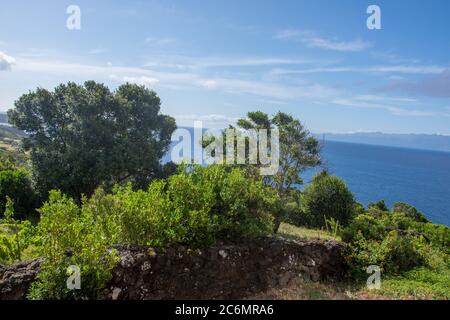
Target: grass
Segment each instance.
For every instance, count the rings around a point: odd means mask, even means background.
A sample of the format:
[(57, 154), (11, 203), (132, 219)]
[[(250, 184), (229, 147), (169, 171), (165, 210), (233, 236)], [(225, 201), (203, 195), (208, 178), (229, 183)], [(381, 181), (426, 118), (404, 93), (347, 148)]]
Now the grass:
[(436, 270), (431, 270), (424, 267), (420, 267), (409, 271), (399, 276), (387, 278), (383, 283), (379, 293), (394, 298), (426, 299), (450, 299), (450, 269)]
[[(450, 299), (450, 267), (445, 263), (441, 263), (438, 268), (419, 267), (395, 276), (382, 276), (381, 288), (377, 290), (370, 290), (366, 287), (364, 282), (359, 282), (351, 280), (341, 283), (321, 282), (315, 283), (298, 279), (289, 283), (286, 287), (273, 288), (252, 298), (263, 299), (301, 300), (346, 299), (371, 300), (403, 299), (414, 300), (424, 299), (428, 300), (437, 299), (441, 299), (446, 300)], [(282, 223), (279, 230), (279, 236), (287, 239), (298, 240), (324, 239), (325, 240), (341, 240), (324, 230), (309, 229), (304, 227), (299, 227), (286, 223)]]
[(326, 231), (317, 229), (307, 229), (309, 228), (295, 226), (287, 223), (281, 223), (278, 233), (281, 237), (288, 239), (295, 240), (321, 239), (330, 240), (339, 240), (338, 237), (335, 237)]

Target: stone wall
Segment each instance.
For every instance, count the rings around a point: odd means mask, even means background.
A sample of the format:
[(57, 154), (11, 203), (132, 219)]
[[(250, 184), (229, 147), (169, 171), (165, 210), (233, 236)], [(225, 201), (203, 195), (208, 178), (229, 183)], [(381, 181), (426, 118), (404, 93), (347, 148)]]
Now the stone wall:
[[(284, 286), (292, 279), (300, 277), (313, 281), (327, 278), (336, 279), (343, 277), (346, 271), (346, 267), (342, 255), (345, 245), (335, 241), (312, 240), (308, 241), (292, 241), (269, 238), (257, 240), (245, 240), (237, 244), (221, 244), (204, 249), (193, 250), (181, 245), (169, 248), (164, 251), (147, 247), (117, 247), (120, 257), (120, 261), (113, 271), (113, 277), (106, 289), (106, 298), (111, 299), (237, 299), (278, 286)], [(0, 299), (19, 299), (24, 297), (26, 290), (35, 277), (39, 269), (39, 260), (31, 263), (24, 263), (5, 268), (0, 267)]]

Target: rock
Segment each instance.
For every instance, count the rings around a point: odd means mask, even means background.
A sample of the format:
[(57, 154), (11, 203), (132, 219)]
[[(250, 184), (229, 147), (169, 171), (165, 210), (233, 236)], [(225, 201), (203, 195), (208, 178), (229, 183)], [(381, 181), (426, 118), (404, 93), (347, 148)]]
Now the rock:
[(284, 273), (279, 279), (279, 284), (280, 286), (284, 286), (288, 284), (291, 278), (291, 274), (287, 272), (288, 273)]
[[(346, 248), (345, 244), (334, 241), (313, 240), (297, 241), (265, 238), (256, 240), (243, 240), (235, 244), (220, 244), (205, 249), (202, 254), (192, 252), (184, 247), (174, 247), (164, 251), (156, 250), (157, 256), (165, 260), (147, 258), (151, 263), (151, 272), (144, 273), (140, 270), (145, 261), (135, 261), (134, 265), (124, 267), (120, 264), (114, 269), (110, 287), (124, 288), (119, 299), (202, 299), (238, 299), (246, 297), (250, 292), (255, 293), (277, 286), (286, 286), (293, 278), (301, 278), (311, 281), (317, 281), (328, 278), (333, 279), (343, 278), (347, 270), (342, 254)], [(119, 251), (119, 256), (125, 258), (131, 253), (126, 250)], [(122, 281), (124, 272), (127, 274), (127, 281)]]
[[(319, 240), (297, 241), (269, 238), (242, 240), (237, 243), (220, 244), (201, 250), (191, 250), (184, 246), (173, 246), (164, 250), (142, 246), (115, 246), (120, 260), (112, 272), (112, 277), (105, 290), (105, 298), (110, 299), (236, 299), (245, 298), (250, 293), (256, 293), (278, 286), (285, 286), (293, 279), (298, 277), (315, 281), (327, 278), (334, 279), (342, 278), (346, 274), (347, 268), (343, 258), (343, 253), (346, 249), (346, 245), (340, 242)], [(36, 261), (21, 263), (6, 267), (0, 265), (0, 300), (9, 299), (24, 299), (31, 284), (35, 280), (40, 267), (41, 259)]]
[(225, 258), (229, 255), (223, 250), (219, 250), (218, 254), (224, 259), (227, 259)]
[(10, 266), (0, 266), (0, 300), (20, 300), (25, 299), (29, 288), (32, 282), (36, 280), (37, 275), (40, 269), (41, 259), (38, 259), (33, 261), (27, 262), (22, 262), (14, 264)]
[(116, 287), (116, 289), (115, 287), (112, 291), (111, 299), (113, 300), (117, 300), (119, 298), (120, 294), (122, 291), (121, 289)]

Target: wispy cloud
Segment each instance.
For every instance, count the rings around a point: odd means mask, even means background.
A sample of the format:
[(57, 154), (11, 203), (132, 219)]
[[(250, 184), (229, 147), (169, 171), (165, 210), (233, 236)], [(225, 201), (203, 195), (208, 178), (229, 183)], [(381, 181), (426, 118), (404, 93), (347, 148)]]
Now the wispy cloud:
[(345, 42), (316, 37), (312, 37), (304, 39), (304, 42), (310, 47), (314, 47), (331, 50), (340, 51), (361, 51), (371, 47), (370, 43), (360, 40), (349, 41)]
[(121, 82), (127, 83), (131, 83), (141, 85), (143, 85), (147, 87), (152, 87), (160, 82), (159, 79), (154, 78), (145, 76), (134, 77), (128, 76), (121, 77), (114, 75), (110, 75), (110, 79)]
[(220, 114), (201, 114), (203, 115), (197, 114), (185, 114), (183, 115), (174, 115), (177, 120), (197, 121), (218, 122), (234, 123), (239, 119), (239, 117), (231, 117), (226, 115)]
[(381, 88), (382, 91), (396, 91), (405, 92), (411, 95), (418, 95), (434, 97), (442, 97), (446, 98), (450, 97), (450, 69), (446, 69), (446, 70), (434, 76), (428, 77), (417, 81), (403, 80), (399, 80)]
[(377, 66), (355, 67), (344, 66), (340, 67), (325, 67), (305, 69), (273, 69), (270, 74), (277, 75), (301, 74), (324, 73), (389, 73), (412, 74), (440, 74), (446, 71), (447, 67), (443, 66), (431, 65), (396, 65), (392, 66)]
[(383, 60), (390, 63), (397, 64), (416, 64), (421, 62), (421, 60), (420, 59), (412, 58), (405, 58), (396, 53), (392, 52), (393, 51), (390, 51), (386, 52), (371, 52), (371, 56), (377, 59)]
[(97, 47), (97, 48), (92, 49), (88, 51), (88, 54), (95, 55), (105, 53), (107, 50), (101, 47)]
[[(401, 116), (413, 116), (415, 117), (434, 116), (438, 115), (434, 112), (425, 111), (414, 109), (406, 108), (402, 108), (398, 106), (380, 102), (373, 102), (373, 99), (369, 99), (369, 101), (365, 101), (363, 97), (359, 97), (336, 99), (332, 101), (333, 104), (355, 108), (370, 109), (374, 109), (385, 110), (389, 112), (394, 115)], [(389, 98), (386, 99), (389, 100)]]
[(187, 69), (199, 69), (225, 67), (252, 67), (265, 66), (288, 65), (300, 65), (313, 63), (318, 61), (295, 58), (297, 59), (278, 57), (229, 57), (207, 56), (200, 57), (184, 56), (152, 56), (146, 57), (147, 61), (144, 66), (151, 67), (164, 67), (184, 70)]
[(168, 37), (148, 37), (145, 39), (145, 43), (151, 45), (161, 46), (170, 45), (177, 43), (177, 39), (176, 38)]
[(308, 47), (325, 49), (330, 50), (346, 52), (353, 52), (362, 51), (371, 47), (371, 43), (358, 39), (350, 41), (344, 41), (334, 38), (327, 38), (318, 36), (311, 32), (294, 29), (288, 29), (277, 32), (274, 37), (275, 39), (286, 40), (294, 41), (303, 43)]
[(305, 83), (301, 85), (290, 85), (257, 79), (245, 80), (238, 76), (218, 77), (212, 77), (202, 73), (190, 72), (181, 72), (159, 71), (141, 67), (131, 67), (79, 64), (56, 61), (52, 61), (36, 59), (20, 59), (17, 64), (17, 71), (44, 73), (48, 75), (52, 74), (59, 77), (64, 76), (69, 76), (75, 79), (82, 79), (111, 80), (123, 82), (126, 81), (149, 85), (173, 86), (192, 87), (219, 90), (229, 93), (236, 94), (248, 94), (256, 96), (283, 100), (309, 97), (320, 98), (327, 98), (336, 94), (336, 89), (318, 84), (314, 83)]
[(0, 71), (10, 70), (15, 63), (16, 63), (16, 59), (14, 57), (10, 56), (5, 53), (0, 51)]

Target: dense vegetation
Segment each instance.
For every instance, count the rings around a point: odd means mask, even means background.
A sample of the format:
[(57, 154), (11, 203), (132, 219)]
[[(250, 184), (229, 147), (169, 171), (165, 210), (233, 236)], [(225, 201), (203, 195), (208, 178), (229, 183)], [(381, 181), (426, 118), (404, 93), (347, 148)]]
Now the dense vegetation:
[[(15, 146), (0, 152), (0, 263), (7, 264), (40, 256), (44, 258), (39, 278), (32, 287), (28, 297), (38, 299), (99, 299), (118, 259), (114, 248), (118, 245), (145, 245), (164, 248), (181, 242), (194, 248), (208, 246), (218, 241), (236, 241), (240, 238), (270, 236), (282, 226), (281, 236), (286, 236), (296, 224), (310, 236), (319, 234), (326, 238), (337, 238), (349, 244), (348, 258), (351, 282), (365, 281), (367, 265), (381, 266), (383, 277), (382, 293), (397, 296), (449, 298), (450, 268), (449, 264), (450, 228), (432, 223), (414, 207), (399, 201), (390, 210), (382, 200), (365, 207), (357, 203), (343, 180), (324, 171), (319, 173), (301, 190), (302, 172), (321, 163), (320, 143), (292, 116), (279, 112), (273, 118), (261, 112), (249, 113), (247, 119), (238, 120), (237, 127), (247, 129), (280, 129), (280, 169), (274, 176), (261, 177), (252, 164), (195, 166), (190, 164), (162, 166), (159, 161), (167, 149), (175, 124), (173, 119), (159, 113), (160, 100), (155, 93), (139, 86), (127, 84), (112, 92), (102, 85), (87, 81), (83, 87), (73, 84), (61, 85), (52, 92), (41, 89), (22, 96), (9, 114), (13, 124), (27, 131), (23, 139), (24, 151)], [(83, 281), (82, 290), (69, 290), (66, 285), (67, 271), (70, 265), (79, 265)], [(207, 143), (212, 137), (205, 137)]]
[(119, 87), (116, 91), (112, 92), (105, 86), (88, 80), (83, 86), (72, 83), (58, 86), (53, 92), (40, 88), (35, 91), (23, 95), (16, 101), (14, 109), (8, 111), (8, 119), (14, 126), (29, 134), (23, 140), (24, 150), (29, 150), (33, 168), (32, 173), (37, 189), (42, 196), (47, 196), (49, 189), (59, 189), (80, 201), (83, 194), (89, 196), (100, 185), (108, 189), (118, 182), (131, 181), (137, 186), (145, 187), (152, 178), (157, 177), (164, 171), (159, 161), (166, 151), (170, 143), (171, 135), (176, 126), (173, 118), (160, 114), (160, 99), (154, 92), (137, 85), (126, 84)]

